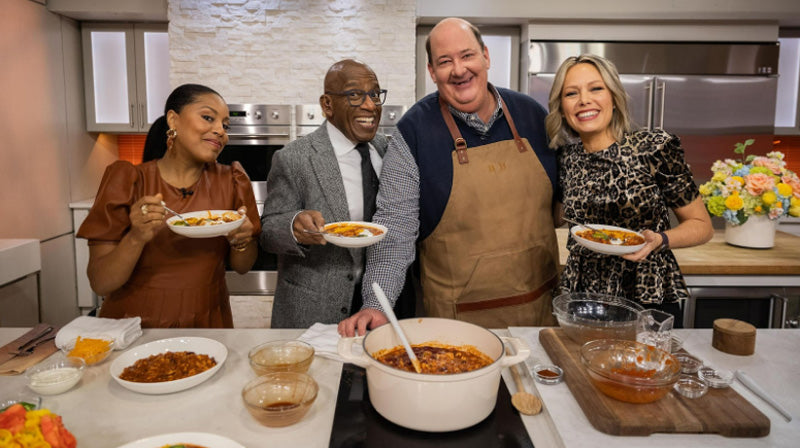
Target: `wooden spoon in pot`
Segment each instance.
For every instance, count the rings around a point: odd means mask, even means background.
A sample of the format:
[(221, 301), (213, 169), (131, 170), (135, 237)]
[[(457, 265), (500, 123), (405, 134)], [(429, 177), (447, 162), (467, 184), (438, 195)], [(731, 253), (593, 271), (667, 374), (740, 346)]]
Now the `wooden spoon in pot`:
[[(542, 408), (541, 400), (536, 396), (530, 393), (526, 392), (525, 388), (519, 373), (517, 370), (518, 366), (516, 364), (509, 367), (517, 389), (517, 392), (511, 397), (512, 405), (521, 413), (525, 415), (535, 415), (541, 412)], [(507, 348), (506, 352), (510, 355), (510, 353)]]

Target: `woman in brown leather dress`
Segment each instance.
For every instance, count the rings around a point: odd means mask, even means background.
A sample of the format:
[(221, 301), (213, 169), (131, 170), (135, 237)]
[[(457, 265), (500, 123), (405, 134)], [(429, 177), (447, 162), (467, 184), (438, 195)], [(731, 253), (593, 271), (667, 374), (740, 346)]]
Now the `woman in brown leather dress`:
[[(100, 317), (118, 318), (140, 316), (144, 327), (233, 327), (228, 291), (225, 281), (226, 260), (238, 273), (248, 272), (257, 257), (258, 248), (253, 236), (260, 234), (260, 222), (250, 181), (241, 166), (235, 162), (230, 166), (219, 164), (215, 161), (228, 140), (229, 111), (226, 103), (218, 93), (204, 85), (186, 84), (175, 89), (167, 99), (164, 115), (152, 125), (147, 138), (144, 161), (138, 165), (119, 160), (107, 168), (91, 211), (76, 235), (89, 240), (90, 255), (88, 274), (92, 289), (104, 299), (99, 312)], [(207, 210), (236, 210), (248, 216), (240, 227), (224, 236), (208, 238), (188, 238), (172, 232), (165, 223), (167, 213), (161, 201), (177, 213)]]

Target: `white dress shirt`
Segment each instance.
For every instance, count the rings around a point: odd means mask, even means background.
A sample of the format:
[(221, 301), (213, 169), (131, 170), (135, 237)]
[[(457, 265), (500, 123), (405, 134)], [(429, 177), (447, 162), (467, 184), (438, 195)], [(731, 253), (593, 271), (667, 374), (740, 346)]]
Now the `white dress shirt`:
[[(361, 169), (361, 157), (355, 147), (358, 142), (352, 142), (337, 128), (326, 120), (327, 131), (337, 159), (345, 190), (347, 202), (351, 220), (359, 221), (363, 219), (363, 193)], [(375, 148), (370, 144), (370, 159), (376, 175), (380, 176), (382, 165), (382, 159)]]

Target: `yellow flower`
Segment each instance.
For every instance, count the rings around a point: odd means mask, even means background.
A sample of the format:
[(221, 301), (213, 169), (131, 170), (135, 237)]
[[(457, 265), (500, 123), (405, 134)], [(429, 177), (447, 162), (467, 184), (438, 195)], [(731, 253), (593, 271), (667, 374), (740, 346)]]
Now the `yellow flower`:
[(799, 199), (796, 197), (792, 197), (790, 200), (790, 205), (794, 207), (796, 206), (800, 206), (800, 199)]
[(739, 195), (738, 192), (734, 192), (725, 200), (725, 204), (728, 209), (735, 211), (740, 210), (744, 205), (743, 201)]
[(782, 182), (777, 184), (777, 188), (778, 192), (781, 196), (787, 197), (792, 195), (792, 187), (789, 185), (785, 183)]
[(740, 186), (743, 185), (744, 185), (744, 181), (743, 177), (739, 176), (732, 176), (731, 179), (738, 182)]
[(789, 215), (793, 216), (794, 217), (800, 217), (800, 205), (796, 206), (794, 206), (790, 207), (788, 211)]
[(765, 205), (771, 205), (775, 203), (777, 199), (777, 195), (772, 191), (771, 190), (766, 192), (761, 196), (761, 198)]
[(715, 172), (712, 178), (713, 181), (724, 181), (727, 176), (726, 175), (724, 172)]
[(710, 196), (712, 193), (712, 188), (709, 181), (709, 183), (705, 183), (700, 185), (699, 187), (699, 191), (702, 196)]

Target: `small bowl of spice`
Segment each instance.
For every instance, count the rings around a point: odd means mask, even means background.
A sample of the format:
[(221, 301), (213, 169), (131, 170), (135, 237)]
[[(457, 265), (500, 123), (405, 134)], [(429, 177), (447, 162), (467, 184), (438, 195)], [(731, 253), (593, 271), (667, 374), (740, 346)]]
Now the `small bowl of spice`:
[(114, 346), (114, 338), (109, 336), (102, 335), (98, 336), (83, 337), (79, 336), (75, 339), (68, 342), (62, 349), (65, 355), (69, 357), (75, 357), (83, 359), (87, 366), (98, 364), (104, 361), (112, 353)]
[(538, 364), (533, 367), (533, 372), (535, 380), (540, 383), (549, 385), (561, 383), (563, 377), (563, 370), (559, 367), (555, 365), (542, 364)]
[(76, 385), (82, 378), (86, 364), (83, 359), (75, 357), (59, 357), (54, 360), (41, 363), (29, 369), (26, 374), (28, 381), (28, 387), (35, 392), (42, 395), (52, 395), (64, 393)]

